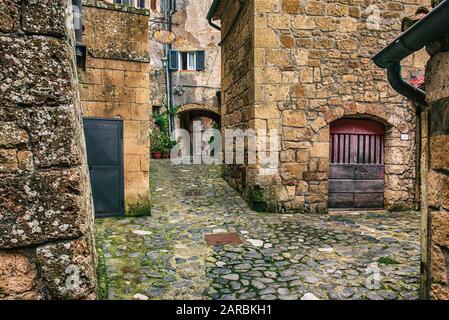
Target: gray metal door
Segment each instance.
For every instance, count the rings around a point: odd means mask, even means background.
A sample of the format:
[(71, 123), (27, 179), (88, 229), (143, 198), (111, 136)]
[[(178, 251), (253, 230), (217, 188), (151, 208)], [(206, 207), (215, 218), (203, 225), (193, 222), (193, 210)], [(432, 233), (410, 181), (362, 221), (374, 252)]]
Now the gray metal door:
[(96, 217), (119, 216), (124, 214), (124, 181), (123, 158), (123, 124), (121, 120), (86, 118), (84, 121), (84, 129), (86, 141), (88, 160), (91, 181)]

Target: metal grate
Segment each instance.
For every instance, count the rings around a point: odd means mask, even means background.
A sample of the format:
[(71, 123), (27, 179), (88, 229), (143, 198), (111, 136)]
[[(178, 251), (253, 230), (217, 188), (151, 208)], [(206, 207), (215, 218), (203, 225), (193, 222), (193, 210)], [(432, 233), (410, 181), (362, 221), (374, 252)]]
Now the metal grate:
[(243, 243), (243, 241), (237, 233), (223, 233), (221, 234), (209, 234), (204, 236), (205, 238), (206, 243), (210, 246), (225, 245), (238, 245)]
[(184, 196), (189, 197), (198, 197), (203, 195), (204, 194), (200, 191), (188, 191), (184, 193)]
[(376, 134), (347, 134), (337, 133), (335, 134), (331, 134), (330, 148), (331, 156), (331, 163), (336, 164), (384, 164), (384, 136)]

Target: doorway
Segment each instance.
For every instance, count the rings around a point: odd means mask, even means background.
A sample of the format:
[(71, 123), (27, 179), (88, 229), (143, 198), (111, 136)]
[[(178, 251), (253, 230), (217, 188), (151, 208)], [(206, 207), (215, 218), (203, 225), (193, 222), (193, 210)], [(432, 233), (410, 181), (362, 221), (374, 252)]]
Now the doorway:
[(352, 209), (356, 210), (371, 209), (384, 209), (385, 178), (385, 145), (384, 141), (385, 133), (385, 128), (383, 124), (372, 120), (360, 119), (340, 119), (332, 123), (330, 129), (330, 161), (329, 184), (329, 209)]
[(86, 118), (84, 121), (84, 128), (92, 191), (96, 218), (101, 217), (120, 216), (124, 215), (124, 181), (123, 148), (123, 121), (116, 119), (102, 119)]

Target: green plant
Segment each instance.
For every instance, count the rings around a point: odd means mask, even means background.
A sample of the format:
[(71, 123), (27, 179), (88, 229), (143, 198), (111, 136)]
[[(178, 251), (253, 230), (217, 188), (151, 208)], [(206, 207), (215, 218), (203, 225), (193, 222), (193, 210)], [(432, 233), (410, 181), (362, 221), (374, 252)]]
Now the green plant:
[(382, 257), (377, 261), (382, 264), (389, 265), (399, 264), (401, 263), (389, 257)]

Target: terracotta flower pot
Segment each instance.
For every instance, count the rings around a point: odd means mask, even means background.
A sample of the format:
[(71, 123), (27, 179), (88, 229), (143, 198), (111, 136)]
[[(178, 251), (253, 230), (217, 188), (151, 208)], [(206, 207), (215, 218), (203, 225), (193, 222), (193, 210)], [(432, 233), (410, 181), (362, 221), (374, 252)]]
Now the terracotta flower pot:
[(162, 152), (158, 151), (154, 152), (152, 152), (152, 158), (155, 159), (161, 159), (162, 157)]

